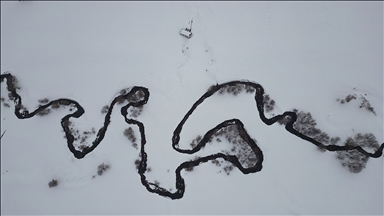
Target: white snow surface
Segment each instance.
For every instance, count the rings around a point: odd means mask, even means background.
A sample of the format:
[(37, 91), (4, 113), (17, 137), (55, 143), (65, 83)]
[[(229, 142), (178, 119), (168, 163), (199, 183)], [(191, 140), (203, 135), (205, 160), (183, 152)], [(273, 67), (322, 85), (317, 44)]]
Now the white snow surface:
[[(342, 140), (357, 133), (373, 133), (381, 145), (383, 137), (383, 2), (100, 2), (69, 2), (1, 1), (1, 73), (8, 71), (17, 77), (22, 88), (19, 92), (26, 107), (33, 111), (38, 105), (37, 100), (46, 97), (50, 100), (65, 98), (76, 100), (84, 107), (85, 113), (81, 118), (74, 120), (76, 127), (83, 131), (101, 127), (105, 118), (100, 109), (111, 102), (121, 89), (136, 86), (146, 86), (150, 92), (149, 100), (138, 119), (146, 126), (148, 164), (153, 170), (146, 175), (150, 182), (159, 181), (161, 186), (175, 190), (175, 169), (182, 162), (193, 159), (196, 155), (180, 154), (172, 149), (171, 140), (174, 129), (196, 100), (213, 84), (236, 80), (248, 80), (260, 83), (276, 103), (274, 115), (296, 108), (311, 113), (320, 128), (332, 137), (339, 136)], [(140, 154), (123, 135), (123, 130), (128, 127), (119, 111), (119, 105), (114, 110), (105, 138), (94, 151), (81, 160), (76, 159), (68, 149), (60, 123), (61, 118), (69, 113), (68, 109), (55, 110), (47, 116), (20, 120), (14, 114), (14, 104), (9, 108), (1, 107), (1, 133), (6, 132), (1, 140), (1, 215), (49, 214), (80, 215), (110, 214), (172, 214), (331, 215), (383, 215), (383, 158), (370, 158), (365, 169), (360, 174), (354, 174), (343, 168), (332, 152), (320, 153), (314, 145), (290, 134), (280, 125), (267, 126), (259, 119), (253, 95), (243, 94), (236, 97), (229, 95), (215, 95), (208, 99), (190, 116), (181, 133), (180, 148), (190, 148), (189, 143), (226, 119), (240, 118), (251, 137), (256, 139), (264, 155), (263, 169), (259, 172), (245, 175), (235, 168), (228, 176), (210, 162), (197, 167), (191, 172), (182, 172), (186, 185), (184, 197), (176, 201), (148, 192), (142, 185), (134, 163)], [(366, 95), (377, 115), (358, 108), (358, 102), (341, 104), (335, 100), (354, 93)], [(186, 39), (179, 34), (180, 29), (187, 28), (193, 19), (193, 37)], [(103, 174), (93, 179), (98, 165), (104, 162), (112, 167)], [(48, 181), (58, 178), (59, 186), (48, 188)], [(205, 157), (212, 152), (207, 147), (196, 154)], [(1, 86), (2, 98), (8, 96), (4, 82)], [(131, 126), (139, 137), (137, 127)]]

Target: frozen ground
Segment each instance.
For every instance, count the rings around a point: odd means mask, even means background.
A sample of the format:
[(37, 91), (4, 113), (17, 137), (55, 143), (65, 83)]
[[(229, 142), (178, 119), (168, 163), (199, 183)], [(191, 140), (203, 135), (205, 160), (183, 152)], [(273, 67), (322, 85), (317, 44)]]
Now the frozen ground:
[[(167, 188), (174, 188), (175, 180), (174, 170), (181, 163), (196, 156), (177, 153), (172, 149), (171, 140), (174, 129), (195, 101), (213, 84), (245, 79), (259, 83), (276, 102), (275, 115), (294, 108), (312, 113), (320, 128), (331, 136), (339, 136), (342, 140), (357, 133), (374, 133), (379, 143), (383, 141), (383, 2), (242, 2), (52, 2), (1, 2), (1, 73), (8, 71), (17, 77), (22, 88), (19, 92), (26, 107), (32, 110), (38, 106), (38, 99), (71, 98), (84, 106), (85, 114), (74, 123), (82, 131), (101, 128), (104, 118), (101, 108), (112, 100), (121, 89), (138, 85), (147, 87), (152, 95), (138, 119), (145, 124), (147, 139), (148, 164), (152, 169), (147, 178)], [(354, 174), (343, 168), (332, 152), (320, 153), (314, 145), (290, 134), (280, 125), (267, 126), (259, 119), (253, 98), (246, 94), (235, 97), (230, 95), (214, 96), (202, 104), (186, 124), (181, 134), (180, 147), (188, 148), (192, 139), (225, 120), (232, 118), (241, 119), (250, 135), (257, 140), (264, 155), (263, 170), (246, 176), (236, 169), (227, 175), (211, 163), (203, 164), (192, 171), (182, 173), (186, 183), (186, 190), (183, 199), (173, 200), (150, 193), (142, 186), (134, 162), (140, 154), (122, 134), (127, 126), (117, 108), (113, 114), (104, 140), (94, 151), (81, 160), (76, 159), (67, 147), (59, 120), (70, 110), (57, 110), (46, 116), (20, 120), (13, 114), (14, 104), (9, 109), (1, 105), (1, 133), (6, 132), (1, 139), (1, 214), (184, 214), (329, 215), (383, 215), (383, 157), (369, 160), (365, 169), (360, 174)], [(366, 95), (377, 115), (358, 108), (358, 102), (341, 104), (335, 100), (354, 93)], [(178, 34), (181, 29), (189, 27), (189, 20), (193, 20), (192, 39), (186, 39)], [(104, 175), (91, 178), (96, 174), (97, 166), (104, 162), (112, 166)], [(48, 183), (52, 178), (60, 180), (57, 187), (49, 188)], [(1, 96), (6, 97), (6, 86), (1, 84)], [(199, 156), (211, 153), (209, 148), (200, 151)]]

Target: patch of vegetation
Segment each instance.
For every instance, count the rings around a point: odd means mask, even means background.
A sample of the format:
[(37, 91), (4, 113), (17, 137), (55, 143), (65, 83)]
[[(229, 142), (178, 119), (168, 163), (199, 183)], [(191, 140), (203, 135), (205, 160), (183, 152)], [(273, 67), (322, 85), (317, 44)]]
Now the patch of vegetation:
[(271, 97), (267, 94), (265, 94), (264, 97), (264, 109), (266, 112), (270, 112), (273, 111), (275, 103), (276, 102), (272, 99), (269, 98)]
[[(375, 116), (377, 115), (374, 109), (366, 98), (362, 95), (359, 96), (360, 101), (360, 105), (359, 108), (364, 108), (368, 111), (373, 113)], [(355, 100), (357, 99), (357, 95), (355, 94), (350, 94), (346, 96), (345, 99), (343, 99), (337, 98), (336, 101), (338, 101), (342, 104), (348, 103), (353, 100)]]
[(376, 117), (376, 111), (375, 113), (374, 109), (369, 102), (365, 97), (361, 97), (360, 100), (361, 98), (361, 102), (359, 107), (361, 108), (365, 108), (367, 111), (372, 112)]
[[(350, 172), (354, 173), (358, 173), (362, 171), (366, 166), (367, 160), (368, 162), (369, 157), (363, 154), (356, 150), (350, 150), (346, 151), (338, 151), (336, 157), (341, 163), (343, 167), (347, 168)], [(374, 150), (375, 151), (380, 147), (377, 141), (375, 136), (371, 133), (368, 133), (364, 134), (358, 133), (352, 138), (353, 137), (348, 137), (343, 145), (348, 146), (359, 146)]]
[(198, 143), (202, 140), (202, 136), (200, 135), (198, 135), (190, 144), (191, 147), (194, 148), (196, 147)]
[(233, 169), (235, 167), (231, 164), (226, 166), (223, 168), (223, 169), (228, 176)]
[(102, 114), (106, 114), (107, 113), (109, 109), (109, 105), (105, 105), (104, 107), (103, 105), (101, 112)]
[(44, 99), (40, 99), (37, 101), (41, 104), (45, 104), (49, 102), (49, 99), (47, 98), (42, 98)]
[(286, 125), (290, 120), (291, 122), (291, 117), (289, 116), (284, 116), (284, 118), (278, 120), (277, 122), (281, 125)]
[(143, 106), (138, 106), (140, 107), (131, 107), (129, 112), (131, 117), (137, 118), (142, 112), (143, 110)]
[(56, 101), (57, 102), (53, 102), (51, 105), (52, 109), (57, 109), (61, 107), (60, 103)]
[(134, 130), (130, 127), (126, 129), (125, 129), (123, 133), (126, 138), (133, 143), (137, 142), (136, 141), (136, 137), (134, 133)]
[(48, 184), (49, 188), (56, 187), (58, 184), (58, 180), (54, 179), (52, 179)]
[(136, 169), (138, 169), (140, 165), (141, 161), (138, 159), (137, 158), (134, 162)]
[(111, 167), (107, 164), (103, 163), (101, 164), (97, 167), (97, 174), (100, 176), (107, 170)]
[[(239, 132), (236, 125), (230, 125), (220, 129), (210, 138), (209, 142), (211, 145), (213, 140), (216, 140), (217, 142), (221, 142), (225, 139), (231, 145), (231, 149), (222, 150), (222, 153), (229, 155), (235, 155), (243, 167), (248, 168), (254, 166), (257, 162), (257, 157), (250, 146), (240, 137)], [(227, 175), (233, 170), (234, 166), (230, 163), (222, 168)], [(219, 159), (215, 159), (210, 161), (220, 168), (224, 160)], [(201, 136), (198, 136), (191, 144), (192, 148), (201, 140)], [(256, 144), (257, 142), (255, 139), (254, 141)]]
[(51, 109), (47, 108), (44, 109), (36, 113), (36, 115), (41, 116), (41, 117), (44, 116), (49, 115), (47, 114), (51, 113)]
[(139, 90), (134, 93), (129, 95), (128, 96), (127, 98), (129, 102), (137, 102), (144, 99), (145, 95), (145, 93), (143, 91)]
[(185, 171), (190, 172), (192, 172), (194, 169), (194, 167), (192, 163), (191, 165), (185, 168)]

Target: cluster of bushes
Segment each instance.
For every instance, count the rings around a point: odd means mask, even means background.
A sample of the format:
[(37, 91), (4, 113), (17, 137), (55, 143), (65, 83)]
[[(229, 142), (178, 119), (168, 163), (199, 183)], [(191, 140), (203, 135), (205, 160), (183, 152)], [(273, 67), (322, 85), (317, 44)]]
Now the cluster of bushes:
[[(224, 150), (223, 153), (228, 155), (232, 154), (236, 156), (243, 167), (247, 168), (255, 165), (257, 161), (257, 158), (251, 147), (240, 137), (239, 132), (236, 126), (234, 125), (229, 125), (229, 126), (222, 128), (219, 130), (214, 134), (214, 138), (216, 138), (216, 141), (223, 139), (227, 140), (231, 145), (232, 143), (232, 147), (229, 152), (228, 150)], [(254, 139), (255, 143), (257, 143), (256, 139), (255, 141)]]
[(137, 102), (144, 99), (145, 95), (145, 93), (143, 91), (139, 90), (134, 93), (129, 95), (128, 96), (128, 101), (133, 102)]
[[(299, 132), (309, 137), (310, 137), (319, 142), (326, 145), (330, 144), (335, 145), (340, 141), (339, 137), (330, 138), (328, 134), (324, 132), (323, 133), (320, 129), (316, 128), (317, 123), (316, 122), (313, 118), (310, 112), (305, 112), (296, 110), (295, 108), (293, 111), (297, 114), (297, 119), (295, 123), (293, 124), (293, 128)], [(319, 150), (323, 152), (326, 150), (324, 148), (318, 147), (318, 151)]]
[(52, 179), (48, 184), (49, 188), (56, 187), (58, 184), (58, 180), (54, 179)]
[(131, 107), (129, 112), (131, 117), (137, 118), (142, 112), (143, 110), (143, 106), (138, 106), (140, 107)]
[[(376, 115), (376, 111), (375, 113), (374, 109), (366, 98), (362, 95), (361, 94), (359, 98), (360, 100), (360, 104), (359, 108), (364, 108), (368, 111), (374, 113), (372, 114)], [(350, 94), (346, 96), (345, 99), (343, 99), (337, 98), (336, 101), (339, 101), (341, 104), (348, 103), (353, 100), (355, 100), (357, 99), (357, 95), (355, 94)]]
[[(22, 89), (21, 88), (19, 84), (18, 79), (14, 76), (12, 76), (11, 85), (8, 85), (7, 88), (8, 91), (13, 91), (17, 89), (18, 90)], [(1, 82), (3, 81), (2, 79)]]
[(264, 100), (264, 109), (266, 112), (270, 112), (273, 111), (275, 103), (276, 102), (272, 99), (269, 98), (271, 97), (267, 94), (265, 94), (264, 97), (263, 102)]
[[(46, 109), (42, 110), (35, 115), (41, 116), (44, 116), (50, 114), (52, 110), (48, 108), (44, 108)], [(48, 103), (49, 101), (49, 99), (47, 98), (42, 98), (44, 99), (39, 99), (38, 101), (40, 105), (44, 105)], [(53, 109), (57, 109), (61, 107), (61, 104), (57, 101), (53, 103), (52, 102), (51, 107)], [(73, 105), (72, 105), (70, 109), (70, 111), (72, 111)]]
[(107, 113), (109, 109), (109, 105), (105, 105), (104, 107), (103, 105), (101, 112), (102, 114), (106, 114)]
[[(225, 166), (222, 169), (228, 176), (232, 170), (233, 171), (234, 166), (233, 164), (222, 159), (213, 159), (215, 160), (211, 160), (211, 163), (215, 164), (216, 166), (221, 167), (221, 166), (224, 162)], [(219, 173), (221, 172), (220, 170)]]
[(49, 114), (50, 112), (51, 114), (51, 109), (47, 108), (43, 110), (42, 110), (35, 114), (39, 116), (44, 116)]
[(252, 93), (256, 91), (255, 90), (252, 86), (250, 86), (243, 84), (238, 84), (234, 85), (228, 85), (224, 87), (220, 88), (221, 89), (217, 92), (222, 95), (223, 94), (227, 93), (229, 94), (233, 94), (235, 96), (239, 94), (245, 90), (247, 94), (248, 93)]
[(7, 102), (9, 101), (6, 102), (4, 97), (0, 97), (2, 98), (0, 99), (2, 104), (3, 104), (4, 107), (9, 108), (10, 106), (9, 102), (8, 104)]
[(126, 129), (125, 129), (123, 133), (126, 138), (130, 141), (132, 142), (132, 146), (136, 149), (138, 149), (138, 143), (137, 145), (136, 140), (137, 140), (135, 134), (134, 135), (134, 130), (130, 127)]
[[(209, 141), (212, 145), (212, 141), (215, 140), (218, 142), (222, 142), (222, 140), (226, 140), (229, 144), (233, 144), (230, 150), (222, 150), (222, 153), (229, 155), (235, 155), (238, 159), (242, 166), (246, 168), (254, 166), (257, 162), (257, 158), (251, 147), (239, 136), (239, 132), (236, 125), (231, 125), (222, 128), (217, 131), (210, 137)], [(200, 135), (194, 139), (190, 145), (193, 149), (202, 139)], [(228, 175), (233, 170), (233, 166), (230, 162), (230, 164), (222, 168)], [(221, 168), (222, 161), (215, 159), (210, 161)], [(190, 167), (189, 170), (192, 171), (194, 167)], [(256, 143), (258, 141), (254, 140)]]
[(278, 120), (277, 122), (281, 125), (286, 125), (290, 120), (291, 122), (291, 117), (289, 116), (284, 116), (284, 118)]
[[(356, 150), (350, 150), (346, 151), (338, 151), (336, 155), (336, 157), (341, 163), (343, 167), (347, 168), (350, 172), (354, 173), (358, 173), (362, 171), (365, 167), (369, 158), (370, 157), (363, 154)], [(343, 145), (348, 146), (360, 146), (366, 148), (371, 149), (375, 151), (380, 147), (377, 141), (375, 136), (371, 133), (368, 133), (364, 134), (358, 133), (352, 138), (353, 137), (348, 137)]]
[[(140, 159), (136, 159), (134, 162), (136, 169), (140, 169), (139, 168), (141, 162)], [(153, 171), (152, 170), (152, 168), (151, 167), (147, 167), (146, 171), (149, 172)]]
[(111, 167), (109, 166), (111, 165), (103, 163), (101, 164), (97, 167), (97, 174), (100, 176), (107, 170)]
[[(78, 149), (82, 151), (83, 150), (88, 147), (88, 144), (86, 142), (88, 138), (89, 138), (91, 134), (95, 134), (96, 132), (95, 128), (94, 127), (90, 130), (92, 131), (84, 131), (81, 135), (79, 129), (75, 128), (73, 123), (72, 122), (68, 120), (69, 121), (64, 122), (64, 125), (69, 127), (69, 129), (71, 133), (74, 137), (74, 141), (76, 141), (80, 140), (80, 145), (77, 146)], [(65, 134), (64, 137), (65, 138), (66, 138)]]
[(196, 147), (198, 143), (202, 140), (202, 136), (200, 135), (198, 135), (195, 139), (194, 138), (190, 144), (191, 147), (194, 148)]

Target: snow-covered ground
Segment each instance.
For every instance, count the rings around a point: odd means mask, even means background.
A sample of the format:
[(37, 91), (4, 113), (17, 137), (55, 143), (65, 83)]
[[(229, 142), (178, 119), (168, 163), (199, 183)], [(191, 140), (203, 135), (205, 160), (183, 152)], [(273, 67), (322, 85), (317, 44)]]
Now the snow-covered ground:
[[(9, 71), (19, 79), (24, 106), (31, 110), (37, 108), (39, 99), (69, 98), (80, 102), (86, 113), (74, 122), (81, 132), (101, 127), (105, 118), (100, 109), (111, 102), (121, 89), (134, 86), (144, 86), (150, 90), (150, 98), (138, 119), (145, 124), (147, 140), (148, 166), (152, 168), (147, 177), (150, 182), (159, 181), (161, 186), (175, 190), (175, 168), (185, 161), (194, 159), (195, 155), (184, 155), (173, 150), (171, 139), (175, 128), (193, 104), (213, 84), (236, 80), (248, 80), (260, 83), (276, 103), (274, 115), (296, 108), (311, 113), (321, 130), (333, 137), (338, 136), (343, 140), (358, 133), (373, 133), (381, 145), (383, 137), (383, 2), (69, 2), (1, 1), (1, 73)], [(123, 135), (123, 131), (128, 127), (118, 109), (114, 110), (105, 138), (94, 151), (81, 160), (76, 159), (68, 149), (60, 123), (61, 118), (69, 113), (68, 109), (55, 110), (46, 116), (20, 120), (14, 115), (14, 104), (9, 109), (1, 105), (1, 133), (7, 130), (1, 140), (1, 214), (90, 214), (246, 214), (307, 215), (312, 214), (383, 215), (383, 157), (370, 159), (362, 172), (354, 174), (343, 168), (333, 152), (322, 153), (312, 144), (292, 135), (280, 125), (267, 126), (259, 119), (254, 100), (250, 94), (237, 95), (215, 95), (205, 101), (188, 120), (181, 134), (180, 148), (188, 148), (193, 139), (225, 120), (233, 118), (240, 119), (251, 136), (256, 139), (264, 155), (263, 170), (246, 176), (236, 169), (227, 175), (210, 162), (197, 167), (191, 172), (182, 172), (186, 185), (184, 197), (176, 201), (150, 193), (142, 186), (133, 161), (139, 158), (139, 153)], [(350, 94), (365, 95), (378, 115), (359, 108), (358, 100), (343, 105), (335, 100)], [(191, 19), (193, 35), (189, 40), (179, 34), (181, 29), (188, 28)], [(104, 162), (112, 167), (96, 179), (97, 166)], [(196, 154), (202, 156), (210, 154), (218, 145), (213, 145)], [(58, 178), (59, 186), (48, 188), (48, 181)], [(7, 98), (6, 85), (1, 83), (1, 96)]]

